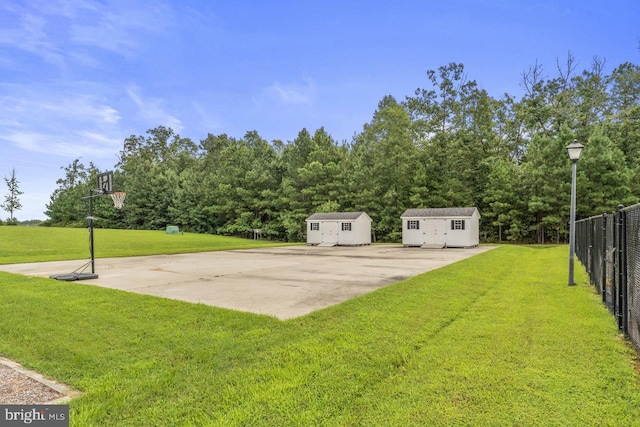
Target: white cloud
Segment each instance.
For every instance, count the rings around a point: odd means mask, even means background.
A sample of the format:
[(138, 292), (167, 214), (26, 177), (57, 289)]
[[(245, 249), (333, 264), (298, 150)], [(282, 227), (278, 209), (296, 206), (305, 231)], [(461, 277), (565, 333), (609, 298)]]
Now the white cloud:
[(127, 90), (127, 94), (137, 107), (137, 115), (147, 123), (152, 128), (159, 126), (171, 127), (176, 133), (180, 133), (185, 128), (181, 120), (167, 111), (164, 106), (165, 102), (162, 98), (144, 97), (139, 93), (140, 89), (136, 86), (132, 86)]
[(199, 102), (193, 101), (192, 103), (192, 107), (199, 117), (199, 126), (202, 128), (207, 130), (207, 132), (213, 132), (217, 130), (222, 128), (222, 123), (220, 119), (213, 111), (209, 110), (202, 106)]
[(314, 101), (316, 93), (316, 87), (314, 82), (310, 79), (304, 79), (302, 83), (293, 83), (283, 84), (277, 81), (262, 90), (262, 95), (259, 100), (259, 103), (276, 101), (283, 104), (296, 106), (303, 105), (311, 105)]
[(75, 157), (86, 155), (103, 158), (114, 155), (121, 143), (123, 134), (120, 128), (121, 113), (98, 96), (76, 91), (89, 89), (81, 85), (57, 87), (15, 85), (0, 85), (0, 125), (0, 140), (7, 141), (14, 146), (30, 152)]
[(0, 139), (13, 143), (16, 147), (30, 152), (47, 154), (65, 157), (77, 158), (78, 157), (105, 157), (105, 154), (113, 154), (113, 147), (109, 144), (109, 150), (106, 152), (104, 143), (98, 144), (92, 144), (81, 138), (75, 137), (72, 134), (68, 135), (53, 135), (35, 132), (17, 131), (4, 134), (0, 134)]
[(84, 67), (93, 68), (98, 68), (102, 65), (99, 59), (86, 52), (78, 50), (79, 51), (69, 51), (68, 54), (69, 57), (74, 63)]
[(71, 120), (75, 122), (88, 122), (98, 126), (106, 124), (117, 124), (121, 118), (119, 112), (114, 108), (103, 103), (94, 96), (80, 93), (63, 93), (64, 89), (44, 88), (29, 88), (22, 86), (13, 86), (14, 93), (0, 97), (0, 121), (4, 125), (18, 126), (33, 122), (36, 116), (39, 126), (44, 125), (47, 121), (53, 125), (57, 123), (67, 123)]
[(6, 28), (0, 29), (0, 45), (5, 45), (34, 54), (42, 58), (46, 61), (62, 67), (65, 65), (62, 49), (50, 40), (45, 29), (47, 22), (45, 18), (28, 12), (22, 12), (16, 15), (17, 26), (10, 28)]
[[(113, 1), (101, 2), (90, 0), (50, 0), (42, 1), (33, 0), (23, 3), (0, 4), (0, 10), (6, 18), (2, 21), (13, 24), (0, 29), (0, 46), (6, 46), (36, 55), (61, 69), (66, 69), (72, 62), (84, 66), (97, 67), (99, 63), (99, 54), (86, 48), (100, 48), (124, 57), (135, 56), (149, 34), (165, 33), (173, 24), (173, 13), (167, 4), (159, 1), (139, 2), (123, 2)], [(10, 63), (11, 54), (5, 59), (1, 59), (0, 62)]]
[(142, 44), (142, 39), (145, 34), (161, 33), (171, 26), (171, 14), (167, 4), (155, 1), (148, 4), (142, 4), (138, 2), (128, 2), (104, 6), (96, 4), (92, 18), (89, 23), (75, 23), (71, 26), (70, 33), (71, 40), (75, 43), (99, 48), (114, 52), (124, 56), (133, 56)]
[(87, 131), (80, 131), (76, 133), (86, 141), (93, 142), (107, 146), (114, 147), (119, 147), (122, 143), (122, 138), (117, 138), (109, 137), (103, 134)]
[(136, 38), (125, 28), (118, 21), (118, 16), (108, 13), (102, 17), (102, 22), (96, 25), (91, 26), (83, 25), (74, 25), (71, 30), (71, 39), (75, 42), (79, 44), (92, 46), (115, 52), (124, 56), (132, 56), (137, 49), (139, 44)]
[(95, 10), (99, 7), (99, 3), (91, 0), (37, 0), (35, 1), (31, 0), (36, 9), (42, 11), (42, 13), (49, 15), (56, 15), (65, 17), (71, 19), (73, 19), (77, 17), (80, 11), (85, 10)]

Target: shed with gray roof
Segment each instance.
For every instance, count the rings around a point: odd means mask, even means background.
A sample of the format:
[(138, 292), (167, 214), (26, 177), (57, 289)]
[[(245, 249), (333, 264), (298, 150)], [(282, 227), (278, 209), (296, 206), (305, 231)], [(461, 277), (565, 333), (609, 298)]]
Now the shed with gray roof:
[(343, 245), (367, 245), (371, 244), (371, 227), (372, 219), (364, 212), (332, 212), (328, 213), (316, 213), (310, 216), (306, 219), (307, 227), (307, 244), (312, 245), (330, 246)]
[(465, 247), (474, 247), (479, 245), (479, 223), (480, 215), (476, 207), (465, 207), (463, 208), (444, 208), (408, 209), (401, 215), (402, 221), (402, 242), (404, 246), (418, 246), (426, 248)]

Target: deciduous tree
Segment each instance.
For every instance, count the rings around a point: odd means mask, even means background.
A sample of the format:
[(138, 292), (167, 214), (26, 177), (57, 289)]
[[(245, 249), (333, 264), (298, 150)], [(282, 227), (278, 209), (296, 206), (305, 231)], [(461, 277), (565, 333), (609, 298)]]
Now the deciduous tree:
[(19, 182), (17, 178), (15, 168), (12, 168), (11, 173), (9, 177), (4, 177), (8, 192), (4, 198), (4, 202), (0, 206), (4, 210), (9, 213), (10, 216), (6, 224), (16, 224), (17, 220), (13, 217), (15, 212), (22, 209), (22, 204), (19, 196), (24, 193), (19, 189)]

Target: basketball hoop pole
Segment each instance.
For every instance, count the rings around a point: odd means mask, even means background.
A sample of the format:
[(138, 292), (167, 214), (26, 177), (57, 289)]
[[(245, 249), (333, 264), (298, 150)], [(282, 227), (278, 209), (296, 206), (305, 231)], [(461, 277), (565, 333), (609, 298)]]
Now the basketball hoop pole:
[[(88, 221), (89, 236), (90, 256), (90, 261), (79, 268), (68, 274), (58, 274), (50, 275), (49, 278), (65, 281), (70, 281), (94, 279), (98, 278), (98, 276), (95, 272), (94, 240), (94, 217), (93, 212), (94, 208), (93, 203), (93, 198), (102, 195), (102, 190), (98, 190), (98, 194), (94, 194), (94, 189), (89, 189), (89, 216), (87, 217)], [(85, 273), (84, 270), (90, 265), (91, 267), (91, 273)]]
[[(89, 211), (88, 220), (90, 255), (90, 261), (69, 274), (57, 274), (48, 276), (53, 279), (68, 281), (95, 279), (99, 277), (95, 272), (94, 234), (94, 205), (93, 198), (105, 195), (111, 195), (114, 202), (114, 206), (119, 209), (122, 208), (123, 203), (126, 193), (122, 192), (118, 193), (113, 191), (113, 171), (97, 174), (97, 189), (89, 188)], [(84, 270), (90, 265), (91, 267), (91, 273), (85, 273)]]
[(89, 202), (89, 227), (90, 249), (90, 253), (91, 273), (95, 275), (95, 267), (94, 246), (94, 234), (93, 230), (94, 226), (93, 201), (93, 189), (90, 189)]

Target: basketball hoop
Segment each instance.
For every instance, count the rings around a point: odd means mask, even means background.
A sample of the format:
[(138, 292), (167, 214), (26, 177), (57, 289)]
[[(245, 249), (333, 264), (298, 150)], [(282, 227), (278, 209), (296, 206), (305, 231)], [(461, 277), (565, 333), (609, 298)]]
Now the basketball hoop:
[(114, 207), (118, 209), (122, 209), (126, 195), (126, 192), (114, 192), (110, 194), (110, 195), (114, 203)]

